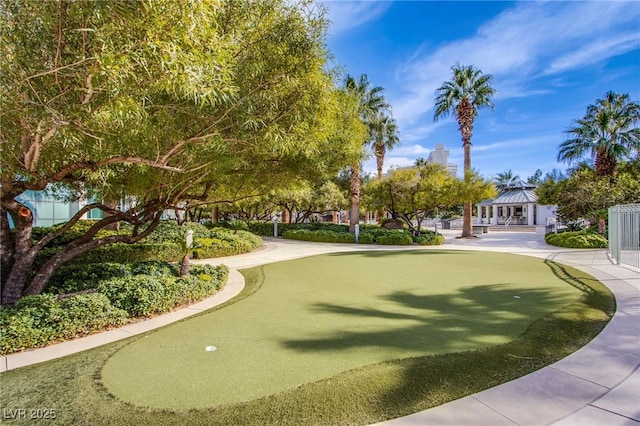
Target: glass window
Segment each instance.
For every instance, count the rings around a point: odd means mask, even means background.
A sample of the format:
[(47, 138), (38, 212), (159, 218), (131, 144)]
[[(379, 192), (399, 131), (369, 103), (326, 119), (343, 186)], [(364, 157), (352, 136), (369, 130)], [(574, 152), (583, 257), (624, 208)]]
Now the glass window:
[[(35, 209), (36, 215), (38, 219), (54, 219), (54, 210), (53, 203), (49, 202), (36, 202)], [(39, 220), (39, 226), (48, 226), (46, 225), (40, 225), (41, 222)]]
[(57, 222), (64, 221), (68, 221), (70, 218), (70, 213), (69, 204), (68, 204), (57, 202), (54, 203), (54, 218)]

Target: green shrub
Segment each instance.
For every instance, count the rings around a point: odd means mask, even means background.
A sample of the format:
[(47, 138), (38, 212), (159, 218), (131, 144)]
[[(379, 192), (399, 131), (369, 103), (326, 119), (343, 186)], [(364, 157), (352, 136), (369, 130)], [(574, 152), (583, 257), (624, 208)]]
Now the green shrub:
[(107, 245), (80, 255), (73, 260), (73, 263), (97, 263), (101, 262), (118, 263), (136, 263), (150, 261), (177, 262), (182, 258), (182, 252), (179, 244), (170, 242), (158, 243), (139, 242), (134, 244), (118, 243)]
[[(97, 290), (107, 296), (113, 306), (126, 311), (130, 316), (147, 316), (167, 312), (177, 307), (209, 296), (222, 287), (226, 281), (228, 274), (228, 269), (224, 266), (193, 265), (192, 274), (185, 277), (178, 277), (174, 275), (162, 275), (158, 276), (142, 275), (129, 276), (121, 278), (115, 278), (98, 283)], [(200, 279), (198, 275), (205, 275), (204, 279)]]
[(608, 248), (608, 242), (606, 238), (596, 233), (589, 231), (577, 231), (575, 232), (552, 233), (545, 235), (545, 240), (548, 244), (561, 247), (570, 248)]
[(61, 294), (73, 293), (92, 288), (94, 288), (98, 281), (106, 279), (125, 276), (131, 273), (128, 265), (115, 263), (96, 263), (62, 265), (56, 272), (55, 272), (49, 281), (44, 291), (48, 293)]
[(354, 235), (347, 232), (338, 232), (321, 230), (315, 231), (307, 229), (299, 229), (295, 230), (288, 230), (283, 233), (283, 237), (287, 239), (301, 240), (306, 241), (340, 243), (354, 243), (355, 239)]
[(167, 243), (174, 243), (179, 245), (179, 242), (185, 238), (187, 230), (192, 230), (194, 239), (197, 238), (207, 238), (210, 232), (208, 228), (201, 224), (193, 222), (187, 222), (180, 226), (174, 221), (161, 221), (154, 231), (142, 241), (147, 244), (154, 243), (160, 244)]
[[(246, 253), (264, 245), (261, 238), (247, 231), (233, 231), (221, 228), (210, 229), (198, 223), (189, 223), (179, 226), (173, 221), (165, 221), (160, 223), (153, 233), (136, 244), (117, 243), (104, 246), (80, 255), (72, 260), (71, 264), (108, 263), (135, 263), (151, 261), (170, 262), (179, 262), (182, 257), (182, 250), (179, 242), (185, 238), (186, 230), (193, 230), (195, 240), (217, 239), (221, 241), (210, 241), (198, 257), (205, 258), (219, 257)], [(90, 227), (87, 221), (79, 221), (72, 229), (54, 241), (58, 242), (63, 241), (69, 242)], [(38, 255), (36, 262), (36, 267), (42, 264), (59, 249), (55, 245), (42, 250)], [(40, 238), (55, 227), (33, 229)], [(130, 225), (122, 225), (120, 233), (130, 232)], [(104, 231), (111, 234), (116, 231)], [(83, 289), (81, 284), (77, 290)]]
[(66, 298), (59, 302), (61, 309), (65, 311), (65, 325), (61, 333), (63, 338), (72, 338), (93, 333), (114, 326), (124, 324), (127, 320), (127, 316), (126, 312), (112, 306), (109, 300), (104, 294), (96, 293), (89, 294), (81, 294)]
[(42, 346), (68, 338), (84, 335), (110, 327), (124, 324), (127, 320), (127, 314), (122, 310), (113, 307), (105, 295), (97, 293), (78, 295), (61, 300), (54, 294), (45, 294), (23, 297), (10, 308), (3, 308), (0, 312), (0, 353), (5, 354)]
[(416, 238), (416, 242), (421, 245), (439, 245), (444, 244), (445, 240), (444, 236), (440, 234), (437, 234), (433, 232), (428, 233), (420, 236)]
[[(56, 247), (67, 244), (77, 238), (85, 234), (98, 220), (79, 220), (68, 230), (47, 244), (46, 247)], [(48, 234), (56, 231), (63, 227), (64, 223), (59, 224), (47, 227), (34, 227), (32, 230), (32, 237), (34, 241), (39, 241)], [(97, 237), (100, 238), (125, 232), (103, 229), (98, 232)]]
[(413, 242), (413, 238), (408, 234), (404, 232), (400, 231), (391, 231), (394, 233), (390, 233), (383, 235), (381, 235), (376, 238), (376, 243), (382, 245), (411, 245)]
[[(302, 230), (304, 229), (314, 231), (329, 231), (343, 233), (348, 233), (349, 226), (344, 224), (325, 223), (317, 222), (313, 222), (309, 223), (278, 223), (278, 236), (282, 236), (286, 231), (295, 230)], [(274, 227), (272, 222), (251, 222), (249, 225), (249, 231), (257, 235), (266, 236), (273, 236), (273, 231)]]
[(374, 243), (374, 239), (373, 235), (367, 232), (363, 232), (359, 234), (358, 241), (359, 244), (372, 244)]

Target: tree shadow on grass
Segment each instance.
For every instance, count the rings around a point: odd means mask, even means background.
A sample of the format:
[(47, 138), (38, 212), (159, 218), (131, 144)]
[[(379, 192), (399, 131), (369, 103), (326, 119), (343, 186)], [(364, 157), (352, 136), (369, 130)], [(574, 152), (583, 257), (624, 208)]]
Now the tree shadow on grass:
[(384, 249), (374, 250), (366, 250), (350, 252), (342, 252), (330, 253), (323, 255), (330, 257), (365, 257), (380, 258), (396, 256), (400, 253), (403, 255), (412, 256), (418, 255), (422, 256), (429, 255), (441, 255), (445, 254), (466, 255), (471, 255), (475, 253), (471, 251), (453, 250), (425, 249), (406, 248), (411, 246), (384, 246)]
[[(526, 345), (504, 351), (534, 323), (571, 302), (571, 296), (543, 290), (518, 287), (510, 283), (466, 287), (453, 294), (424, 295), (405, 291), (391, 293), (381, 297), (384, 308), (343, 306), (332, 304), (316, 304), (309, 307), (312, 314), (346, 316), (363, 319), (369, 317), (376, 327), (365, 327), (361, 330), (351, 328), (337, 329), (319, 337), (281, 341), (285, 347), (303, 352), (315, 351), (325, 352), (327, 356), (348, 356), (351, 350), (378, 348), (383, 351), (401, 349), (406, 355), (373, 366), (370, 380), (374, 382), (361, 391), (371, 393), (366, 399), (371, 405), (368, 410), (378, 412), (381, 417), (388, 418), (431, 407), (515, 378), (548, 364), (550, 360), (536, 354), (529, 356), (535, 348)], [(588, 293), (590, 288), (586, 286), (580, 290)], [(475, 366), (471, 374), (467, 371), (469, 366)], [(340, 318), (335, 324), (345, 323)], [(573, 282), (573, 275), (566, 278)], [(476, 374), (479, 366), (482, 374)]]
[(574, 271), (569, 271), (568, 267), (564, 265), (545, 259), (544, 263), (551, 271), (555, 276), (581, 291), (588, 294), (592, 294), (595, 290), (588, 284), (594, 285), (593, 284), (598, 282), (595, 278), (581, 274), (581, 276), (576, 276)]
[(442, 353), (501, 343), (522, 333), (530, 323), (546, 313), (567, 303), (566, 295), (559, 296), (547, 291), (514, 287), (507, 283), (468, 287), (454, 294), (423, 295), (405, 291), (392, 293), (381, 297), (383, 304), (390, 309), (366, 308), (328, 304), (313, 304), (309, 309), (315, 315), (337, 315), (335, 324), (345, 324), (343, 316), (371, 318), (371, 327), (358, 320), (361, 330), (350, 326), (332, 331), (321, 337), (282, 341), (283, 346), (304, 352), (309, 351), (337, 352), (347, 349), (362, 347), (398, 348), (407, 350), (411, 355)]

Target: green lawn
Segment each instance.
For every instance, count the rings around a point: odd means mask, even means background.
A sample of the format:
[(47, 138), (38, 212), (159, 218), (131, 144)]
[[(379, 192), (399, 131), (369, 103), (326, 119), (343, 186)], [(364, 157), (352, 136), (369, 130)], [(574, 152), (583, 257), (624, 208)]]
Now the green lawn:
[[(57, 408), (60, 423), (112, 424), (366, 424), (427, 408), (526, 374), (570, 353), (591, 339), (606, 323), (614, 308), (612, 295), (599, 283), (581, 272), (541, 259), (497, 253), (444, 251), (408, 251), (322, 255), (245, 270), (247, 285), (240, 298), (218, 309), (141, 336), (52, 362), (3, 373), (2, 407), (41, 406)], [(218, 347), (214, 352), (204, 351), (209, 344)]]

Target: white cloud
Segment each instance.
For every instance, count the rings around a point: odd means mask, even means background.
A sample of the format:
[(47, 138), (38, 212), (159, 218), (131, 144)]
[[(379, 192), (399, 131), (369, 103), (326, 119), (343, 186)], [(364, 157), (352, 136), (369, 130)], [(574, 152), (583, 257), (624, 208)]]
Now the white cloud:
[(434, 149), (423, 146), (424, 145), (416, 144), (409, 145), (402, 144), (391, 151), (394, 156), (413, 155), (422, 155), (430, 153)]
[(422, 48), (409, 61), (398, 68), (396, 74), (399, 79), (412, 82), (409, 90), (393, 99), (394, 113), (400, 124), (409, 129), (432, 110), (436, 88), (450, 78), (450, 69), (453, 64), (473, 64), (483, 71), (494, 75), (499, 98), (505, 98), (547, 93), (549, 89), (537, 88), (532, 91), (529, 87), (530, 81), (543, 75), (553, 75), (603, 61), (617, 55), (637, 49), (640, 44), (640, 33), (637, 29), (637, 23), (640, 18), (640, 2), (525, 2), (508, 9), (481, 27), (472, 38), (450, 42), (430, 51)]
[(585, 46), (579, 50), (570, 52), (563, 56), (553, 61), (545, 71), (544, 74), (554, 74), (573, 69), (577, 66), (586, 65), (600, 62), (614, 56), (636, 49), (640, 48), (640, 32), (636, 31), (620, 35), (616, 37), (599, 40)]
[(327, 7), (328, 13), (328, 17), (332, 24), (329, 31), (332, 36), (336, 36), (343, 33), (377, 19), (382, 16), (391, 4), (391, 2), (365, 1), (336, 1), (326, 0), (322, 3)]

